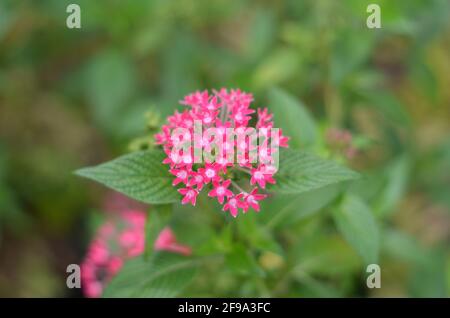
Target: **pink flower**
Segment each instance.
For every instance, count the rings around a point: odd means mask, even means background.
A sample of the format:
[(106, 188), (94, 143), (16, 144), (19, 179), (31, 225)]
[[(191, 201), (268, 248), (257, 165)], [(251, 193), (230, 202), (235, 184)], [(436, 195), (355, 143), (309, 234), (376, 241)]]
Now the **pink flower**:
[(228, 179), (222, 183), (216, 182), (213, 183), (214, 187), (208, 194), (208, 196), (213, 197), (217, 197), (219, 203), (223, 204), (224, 200), (225, 197), (229, 197), (233, 196), (233, 192), (228, 189), (229, 185), (231, 184), (231, 180)]
[(187, 170), (183, 169), (173, 169), (169, 170), (169, 172), (177, 177), (173, 180), (172, 184), (175, 185), (179, 184), (180, 182), (187, 183), (188, 179), (189, 173)]
[(265, 127), (272, 122), (273, 114), (268, 113), (267, 107), (263, 109), (258, 109), (258, 121), (256, 127), (260, 128), (261, 127)]
[(93, 242), (89, 251), (88, 256), (93, 262), (101, 264), (106, 263), (109, 257), (109, 252), (105, 243), (101, 240), (97, 240)]
[(103, 289), (103, 287), (101, 283), (96, 281), (93, 282), (85, 285), (87, 286), (85, 287), (84, 288), (84, 292), (86, 296), (86, 297), (93, 298), (97, 298), (101, 296)]
[(267, 173), (264, 169), (259, 168), (257, 169), (252, 169), (251, 171), (251, 175), (250, 184), (255, 186), (256, 182), (260, 187), (264, 189), (266, 185), (266, 181), (268, 183), (274, 184), (275, 180), (273, 179), (272, 174)]
[[(267, 183), (275, 183), (274, 172), (267, 168), (275, 163), (274, 156), (280, 147), (288, 147), (289, 137), (283, 135), (280, 128), (275, 136), (272, 129), (274, 127), (273, 116), (267, 109), (252, 109), (253, 95), (237, 89), (228, 90), (223, 88), (211, 92), (206, 90), (193, 92), (182, 99), (180, 103), (186, 107), (183, 111), (175, 111), (173, 115), (168, 117), (167, 122), (155, 137), (155, 143), (161, 146), (167, 156), (162, 162), (168, 165), (170, 173), (174, 175), (173, 185), (181, 187), (177, 190), (183, 197), (181, 201), (184, 205), (188, 203), (195, 205), (197, 195), (206, 187), (210, 197), (216, 197), (220, 204), (224, 204), (223, 211), (229, 211), (235, 218), (238, 214), (240, 209), (245, 212), (250, 206), (257, 211), (259, 210), (258, 200), (262, 200), (265, 196), (261, 194), (248, 194), (246, 190), (255, 184), (259, 188), (264, 189)], [(248, 125), (253, 122), (262, 135), (257, 140), (248, 138), (249, 133), (256, 132)], [(248, 136), (243, 139), (228, 134), (232, 128), (234, 133)], [(191, 141), (191, 147), (184, 153), (181, 146), (185, 146), (187, 141)], [(242, 188), (230, 180), (239, 180), (239, 184), (247, 182)], [(197, 129), (199, 122), (203, 129)]]
[(199, 172), (193, 172), (195, 171), (191, 172), (191, 173), (189, 182), (187, 183), (188, 187), (190, 187), (197, 186), (197, 190), (200, 191), (201, 191), (205, 183), (205, 177)]
[(249, 193), (242, 193), (237, 196), (239, 200), (243, 198), (243, 209), (245, 213), (247, 211), (249, 207), (253, 208), (256, 212), (260, 212), (260, 207), (258, 202), (257, 201), (263, 200), (267, 195), (257, 193), (258, 189), (259, 188), (255, 188)]
[(123, 260), (122, 258), (118, 256), (113, 256), (115, 257), (112, 257), (109, 263), (107, 268), (108, 272), (110, 275), (114, 275), (117, 274), (122, 267), (123, 265)]
[[(83, 290), (86, 297), (100, 297), (106, 284), (110, 281), (112, 277), (118, 273), (126, 260), (141, 255), (145, 249), (145, 233), (146, 213), (141, 211), (133, 210), (126, 210), (107, 220), (98, 230), (81, 265), (81, 277)], [(166, 228), (159, 234), (154, 246), (155, 250), (164, 250), (185, 255), (191, 254), (190, 247), (177, 243), (175, 237), (170, 229)]]
[(206, 184), (212, 181), (219, 181), (220, 179), (219, 174), (221, 167), (217, 163), (209, 164), (211, 163), (206, 163), (204, 168), (199, 168), (198, 171), (204, 178)]
[(282, 135), (282, 130), (280, 127), (279, 132), (279, 146), (282, 147), (287, 148), (288, 146), (288, 142), (290, 138), (286, 136)]
[(155, 250), (162, 250), (169, 251), (185, 255), (187, 256), (191, 254), (192, 252), (191, 248), (189, 246), (183, 245), (178, 243), (174, 234), (170, 228), (167, 227), (162, 230), (157, 239), (155, 242), (154, 246)]
[(238, 214), (238, 208), (242, 208), (245, 209), (246, 205), (244, 202), (240, 201), (240, 197), (239, 197), (241, 194), (238, 195), (230, 198), (223, 208), (223, 211), (225, 211), (229, 210), (230, 214), (234, 217), (236, 218)]
[(198, 191), (192, 188), (186, 187), (188, 188), (183, 188), (178, 190), (178, 192), (185, 196), (184, 197), (181, 202), (182, 202), (182, 204), (190, 203), (195, 206), (196, 202), (197, 194), (198, 196)]
[(355, 148), (353, 141), (353, 137), (350, 131), (343, 129), (331, 128), (326, 131), (326, 141), (329, 146), (333, 152), (339, 154), (344, 155), (348, 159), (352, 159), (357, 153), (357, 148)]

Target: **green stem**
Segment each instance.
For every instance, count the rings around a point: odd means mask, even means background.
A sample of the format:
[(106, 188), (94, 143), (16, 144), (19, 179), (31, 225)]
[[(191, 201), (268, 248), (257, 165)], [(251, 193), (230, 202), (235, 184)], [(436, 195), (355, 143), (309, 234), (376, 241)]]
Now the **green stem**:
[(172, 204), (166, 204), (164, 205), (154, 205), (152, 211), (149, 211), (147, 217), (145, 228), (146, 234), (146, 241), (144, 254), (144, 258), (147, 260), (151, 254), (156, 240), (162, 229), (169, 224), (169, 222), (172, 216)]

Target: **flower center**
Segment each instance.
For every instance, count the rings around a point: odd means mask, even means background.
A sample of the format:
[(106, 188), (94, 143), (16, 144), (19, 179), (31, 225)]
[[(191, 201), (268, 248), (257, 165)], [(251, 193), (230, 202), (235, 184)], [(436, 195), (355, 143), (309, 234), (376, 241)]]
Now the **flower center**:
[(182, 179), (186, 178), (187, 174), (187, 172), (185, 171), (181, 171), (177, 173), (177, 177), (181, 179)]
[(217, 194), (222, 195), (226, 192), (225, 191), (224, 187), (221, 186), (217, 188)]
[(211, 169), (207, 169), (205, 174), (207, 174), (205, 175), (209, 178), (211, 178), (215, 176), (215, 171)]
[(189, 164), (187, 163), (192, 163), (192, 159), (191, 155), (185, 155), (183, 158), (183, 162)]
[(188, 195), (186, 196), (190, 198), (193, 197), (195, 195), (195, 191), (191, 190), (189, 191), (188, 191), (186, 195)]
[(264, 178), (263, 173), (262, 173), (259, 171), (255, 172), (254, 175), (255, 179), (262, 179)]

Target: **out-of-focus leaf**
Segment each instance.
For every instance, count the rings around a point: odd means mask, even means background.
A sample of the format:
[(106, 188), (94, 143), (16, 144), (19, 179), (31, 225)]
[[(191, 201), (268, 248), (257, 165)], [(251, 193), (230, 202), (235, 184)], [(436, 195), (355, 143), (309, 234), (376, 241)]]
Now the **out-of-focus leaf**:
[(2, 237), (1, 232), (6, 228), (10, 229), (17, 233), (23, 230), (25, 225), (28, 225), (29, 221), (30, 221), (27, 215), (20, 209), (18, 200), (11, 186), (7, 182), (8, 160), (4, 145), (0, 144), (0, 245), (2, 244), (1, 239)]
[(269, 108), (274, 114), (275, 127), (283, 130), (283, 134), (290, 137), (290, 146), (294, 148), (299, 148), (306, 145), (312, 145), (315, 143), (317, 136), (317, 128), (313, 118), (306, 107), (294, 97), (280, 89), (275, 88), (270, 91), (269, 98)]
[(135, 93), (137, 88), (135, 71), (131, 63), (122, 55), (116, 52), (111, 51), (107, 51), (94, 59), (90, 64), (86, 73), (85, 88), (88, 99), (92, 107), (92, 111), (95, 119), (100, 126), (108, 132), (114, 135), (116, 132), (115, 130), (120, 123), (128, 106), (127, 104)]
[(226, 267), (232, 271), (239, 274), (252, 274), (263, 275), (262, 269), (260, 268), (258, 264), (254, 258), (250, 253), (250, 251), (245, 248), (242, 244), (235, 244), (232, 249), (230, 253), (227, 254), (225, 259)]
[(283, 48), (275, 51), (260, 63), (261, 64), (256, 70), (253, 76), (253, 81), (255, 89), (259, 90), (267, 88), (271, 86), (280, 84), (285, 81), (297, 76), (301, 68), (300, 57), (297, 52), (291, 49)]
[(437, 81), (435, 76), (430, 67), (425, 63), (424, 63), (422, 58), (415, 58), (411, 63), (411, 71), (412, 79), (416, 84), (418, 89), (421, 89), (430, 100), (431, 102), (435, 104), (437, 100), (438, 89), (437, 85)]
[(14, 15), (12, 13), (10, 8), (3, 3), (1, 4), (0, 5), (0, 40), (1, 40), (8, 30), (8, 29), (12, 24)]
[(372, 199), (378, 195), (383, 188), (385, 184), (384, 179), (379, 176), (383, 173), (379, 171), (369, 172), (364, 174), (364, 177), (354, 181), (349, 187), (348, 191), (358, 196), (368, 202), (371, 202)]
[(333, 184), (324, 187), (297, 195), (293, 194), (289, 195), (276, 195), (262, 202), (262, 209), (265, 213), (259, 217), (264, 219), (269, 228), (274, 228), (279, 226), (296, 224), (295, 223), (320, 211), (324, 207), (337, 197), (341, 190), (341, 186), (338, 184)]
[(429, 297), (447, 297), (448, 295), (446, 291), (447, 286), (446, 285), (445, 255), (439, 251), (429, 251), (428, 253), (429, 262), (424, 266), (418, 266), (413, 269), (412, 276), (409, 285), (411, 292), (412, 297), (420, 297), (424, 298)]
[(298, 271), (294, 273), (294, 277), (300, 284), (300, 293), (303, 297), (320, 298), (335, 298), (342, 297), (345, 295), (343, 291), (337, 288), (330, 283), (321, 281), (308, 274), (304, 272)]
[(377, 215), (385, 215), (393, 210), (395, 206), (405, 193), (408, 182), (411, 165), (410, 158), (405, 155), (398, 158), (388, 167), (386, 175), (386, 183), (378, 199), (377, 204), (374, 211)]
[(399, 124), (406, 127), (410, 125), (410, 118), (408, 114), (405, 110), (402, 104), (397, 97), (387, 92), (366, 92), (362, 94), (371, 107), (378, 110), (384, 117), (390, 121), (395, 124)]
[(402, 261), (409, 263), (415, 264), (419, 264), (422, 266), (426, 266), (429, 260), (425, 252), (415, 239), (397, 230), (391, 229), (387, 229), (383, 231), (383, 243), (382, 248), (384, 253), (389, 256)]
[(151, 212), (147, 212), (147, 216), (145, 230), (145, 254), (147, 258), (154, 250), (154, 244), (162, 230), (169, 224), (170, 219), (172, 216), (173, 204), (162, 204), (158, 205), (153, 205)]
[(173, 178), (162, 163), (165, 155), (159, 151), (153, 150), (137, 152), (122, 156), (114, 160), (92, 167), (83, 168), (76, 171), (77, 175), (88, 178), (103, 184), (115, 190), (123, 193), (137, 200), (152, 204), (159, 204), (175, 202), (179, 200), (179, 195), (176, 190), (171, 184)]
[(327, 235), (320, 233), (314, 233), (300, 239), (296, 245), (290, 250), (291, 254), (291, 258), (295, 261), (297, 267), (301, 270), (315, 276), (336, 277), (346, 273), (358, 270), (361, 266), (361, 262), (356, 253), (349, 244), (337, 234)]
[(171, 113), (177, 105), (182, 96), (191, 92), (202, 88), (198, 80), (196, 69), (198, 65), (200, 55), (199, 51), (198, 43), (196, 43), (194, 38), (183, 33), (179, 33), (171, 42), (170, 47), (165, 50), (162, 62), (162, 75), (160, 79), (163, 101), (164, 103), (158, 106), (163, 114)]
[(269, 231), (258, 223), (259, 217), (256, 213), (247, 213), (239, 216), (239, 220), (237, 225), (239, 230), (240, 236), (244, 239), (248, 241), (250, 246), (263, 251), (270, 251), (278, 254), (282, 254), (282, 249), (273, 236)]
[(410, 236), (395, 229), (386, 229), (383, 233), (383, 253), (388, 257), (404, 262), (404, 265), (408, 271), (409, 277), (409, 286), (411, 295), (415, 297), (446, 297), (445, 268), (445, 252), (441, 250), (431, 249), (420, 245), (416, 238)]
[(368, 205), (358, 197), (353, 195), (348, 195), (344, 197), (339, 208), (333, 211), (333, 217), (339, 230), (345, 238), (355, 249), (363, 259), (366, 264), (377, 263), (379, 251), (379, 240), (380, 240), (378, 227), (373, 215)]
[(198, 259), (188, 257), (166, 252), (158, 252), (153, 255), (149, 261), (145, 261), (144, 257), (138, 257), (127, 261), (117, 276), (115, 276), (107, 286), (103, 296), (107, 298), (114, 297), (143, 297), (147, 298), (176, 297), (189, 284), (194, 277), (199, 263)]
[(332, 161), (323, 159), (314, 155), (304, 152), (287, 149), (283, 149), (280, 154), (279, 169), (275, 175), (277, 183), (269, 188), (272, 191), (285, 194), (298, 194), (323, 187), (329, 185), (358, 178), (359, 174), (351, 170)]
[(265, 52), (269, 50), (272, 43), (273, 43), (276, 29), (275, 22), (274, 12), (273, 12), (259, 8), (255, 11), (248, 35), (248, 39), (246, 42), (246, 53), (248, 54), (248, 58), (252, 61), (259, 59)]
[(339, 84), (345, 77), (356, 69), (362, 64), (367, 61), (370, 56), (375, 40), (374, 32), (351, 32), (347, 31), (337, 38), (332, 52), (331, 65), (331, 79), (334, 84)]

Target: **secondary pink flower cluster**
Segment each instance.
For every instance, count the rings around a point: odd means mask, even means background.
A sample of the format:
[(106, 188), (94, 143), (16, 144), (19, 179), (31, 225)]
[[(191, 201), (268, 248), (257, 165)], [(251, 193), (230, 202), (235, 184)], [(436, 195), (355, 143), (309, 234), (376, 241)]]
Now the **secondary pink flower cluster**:
[[(180, 103), (188, 107), (181, 112), (176, 111), (173, 115), (168, 117), (168, 123), (162, 126), (162, 131), (155, 135), (156, 144), (161, 145), (167, 156), (163, 162), (170, 166), (170, 173), (174, 175), (173, 185), (184, 184), (178, 191), (183, 195), (182, 203), (195, 205), (198, 194), (203, 188), (208, 187), (208, 196), (216, 198), (223, 207), (223, 211), (229, 211), (232, 216), (237, 217), (240, 208), (245, 213), (250, 207), (256, 211), (260, 210), (259, 201), (267, 197), (259, 191), (265, 188), (267, 183), (275, 184), (274, 176), (275, 170), (272, 155), (281, 147), (288, 147), (288, 137), (282, 135), (282, 130), (278, 129), (275, 137), (269, 133), (274, 128), (273, 115), (268, 112), (267, 108), (254, 110), (249, 107), (253, 101), (253, 96), (238, 89), (229, 91), (223, 88), (210, 94), (207, 90), (202, 92), (198, 91), (185, 97)], [(227, 129), (232, 128), (238, 132), (243, 132), (250, 127), (253, 113), (256, 113), (255, 128), (264, 135), (263, 142), (256, 145), (248, 138), (240, 142), (235, 138), (228, 138)], [(213, 161), (198, 161), (196, 149), (200, 148), (209, 152), (213, 147), (217, 152)], [(203, 129), (214, 128), (220, 139), (215, 139), (204, 133), (198, 135), (195, 130), (194, 123), (201, 122)], [(186, 151), (178, 151), (178, 146), (187, 140), (194, 140), (193, 145)], [(255, 149), (259, 157), (259, 161), (250, 160), (250, 152)], [(230, 149), (236, 149), (237, 160), (229, 160)], [(185, 131), (186, 136), (174, 136), (173, 132), (181, 128)], [(244, 174), (247, 178), (237, 178), (237, 174)]]
[[(109, 220), (102, 224), (98, 230), (95, 237), (90, 245), (86, 256), (81, 266), (81, 278), (83, 291), (86, 297), (100, 297), (105, 286), (114, 275), (116, 275), (123, 265), (125, 260), (141, 255), (144, 251), (145, 247), (145, 229), (146, 213), (141, 211), (131, 210), (127, 210), (117, 214), (114, 219)], [(154, 250), (165, 250), (186, 255), (190, 255), (191, 251), (190, 247), (178, 243), (175, 236), (170, 228), (166, 228), (161, 231), (155, 243)]]
[(353, 143), (353, 137), (350, 131), (343, 129), (335, 128), (331, 128), (326, 131), (326, 142), (335, 153), (340, 153), (344, 155), (348, 159), (353, 159), (357, 153), (357, 149), (355, 147)]

